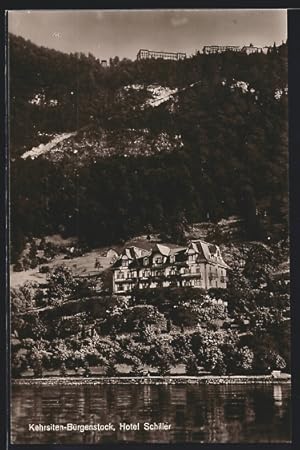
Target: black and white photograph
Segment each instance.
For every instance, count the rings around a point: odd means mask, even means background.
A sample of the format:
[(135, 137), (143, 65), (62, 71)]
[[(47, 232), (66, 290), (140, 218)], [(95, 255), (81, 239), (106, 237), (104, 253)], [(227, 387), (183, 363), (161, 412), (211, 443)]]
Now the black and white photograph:
[(211, 443), (256, 444), (291, 442), (291, 348), (288, 111), (288, 54), (287, 9), (239, 9), (55, 10), (7, 10), (8, 35), (7, 40), (9, 175), (10, 440), (12, 444), (80, 444)]

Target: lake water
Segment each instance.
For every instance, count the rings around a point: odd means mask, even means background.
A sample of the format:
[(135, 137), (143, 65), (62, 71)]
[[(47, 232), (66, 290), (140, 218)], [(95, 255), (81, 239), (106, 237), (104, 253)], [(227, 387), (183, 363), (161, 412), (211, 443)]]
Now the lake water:
[[(65, 444), (111, 442), (125, 442), (140, 443), (144, 442), (161, 443), (179, 442), (236, 443), (291, 442), (291, 398), (290, 385), (281, 384), (271, 385), (256, 384), (258, 385), (111, 385), (51, 386), (12, 385), (11, 422), (11, 435), (12, 443), (24, 444), (29, 443), (61, 443)], [(57, 424), (66, 425), (67, 423), (80, 424), (111, 424), (116, 430), (100, 431), (29, 431), (29, 424)], [(164, 422), (171, 425), (170, 430), (158, 430), (148, 431), (144, 430), (144, 423)], [(119, 424), (124, 423), (139, 424), (140, 430), (123, 431), (119, 429)]]

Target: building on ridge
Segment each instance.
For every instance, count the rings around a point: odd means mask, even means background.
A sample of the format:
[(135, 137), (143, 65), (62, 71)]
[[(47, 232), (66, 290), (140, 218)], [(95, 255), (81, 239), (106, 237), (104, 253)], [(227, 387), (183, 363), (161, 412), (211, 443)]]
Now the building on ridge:
[(172, 60), (177, 61), (182, 60), (186, 58), (186, 53), (178, 52), (176, 52), (154, 51), (145, 49), (140, 49), (137, 55), (137, 60), (153, 59), (157, 59)]
[(248, 55), (256, 53), (267, 53), (269, 49), (270, 48), (266, 46), (264, 47), (257, 47), (250, 43), (250, 45), (248, 46), (243, 46), (241, 50), (243, 52), (247, 54)]
[(228, 46), (210, 45), (208, 46), (204, 46), (203, 49), (203, 53), (206, 54), (213, 54), (222, 53), (226, 51), (238, 52), (241, 51), (241, 47), (239, 46)]
[(203, 53), (206, 54), (217, 54), (222, 53), (227, 51), (236, 52), (246, 53), (248, 55), (255, 53), (264, 53), (266, 54), (268, 52), (269, 48), (268, 46), (261, 47), (257, 47), (250, 43), (251, 44), (247, 46), (240, 46), (212, 45), (204, 46), (203, 49)]

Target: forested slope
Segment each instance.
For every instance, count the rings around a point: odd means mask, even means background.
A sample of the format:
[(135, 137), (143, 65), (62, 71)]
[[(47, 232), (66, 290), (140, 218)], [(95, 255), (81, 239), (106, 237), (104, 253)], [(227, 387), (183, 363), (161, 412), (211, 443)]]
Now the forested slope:
[[(69, 235), (75, 235), (92, 245), (120, 241), (150, 228), (160, 231), (173, 230), (187, 223), (218, 219), (234, 214), (244, 217), (249, 238), (264, 239), (266, 222), (269, 234), (274, 224), (281, 224), (281, 234), (286, 233), (288, 189), (287, 183), (287, 48), (285, 44), (265, 54), (248, 55), (228, 52), (218, 55), (197, 54), (183, 61), (136, 61), (112, 59), (107, 69), (92, 55), (74, 54), (69, 55), (37, 46), (19, 37), (9, 35), (10, 70), (10, 129), (12, 258), (16, 257), (29, 235), (41, 236), (59, 231)], [(21, 157), (33, 147), (46, 143), (59, 134), (72, 132), (77, 133), (55, 149), (34, 159)], [(150, 84), (178, 92), (156, 107), (151, 104)]]

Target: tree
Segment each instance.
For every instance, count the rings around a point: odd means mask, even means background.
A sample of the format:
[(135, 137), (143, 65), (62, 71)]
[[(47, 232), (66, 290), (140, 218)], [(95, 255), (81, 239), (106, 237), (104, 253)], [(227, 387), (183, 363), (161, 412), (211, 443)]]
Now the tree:
[(163, 314), (159, 312), (155, 306), (149, 305), (137, 305), (127, 309), (124, 313), (124, 318), (126, 322), (126, 330), (141, 330), (148, 326), (153, 326), (158, 328), (162, 330), (166, 328), (166, 320)]
[(222, 349), (222, 347), (230, 335), (230, 333), (223, 331), (212, 331), (206, 330), (204, 331), (202, 330), (192, 335), (192, 348), (195, 355), (199, 364), (212, 373), (217, 375), (221, 375), (225, 374), (227, 370), (226, 365), (226, 358)]
[(261, 224), (257, 212), (256, 200), (255, 199), (254, 192), (251, 186), (248, 185), (242, 190), (241, 195), (241, 209), (242, 215), (245, 220), (245, 225), (246, 235), (248, 239), (262, 239), (263, 235)]
[(254, 354), (252, 350), (249, 347), (245, 346), (241, 348), (240, 347), (237, 368), (239, 370), (243, 373), (249, 373), (253, 370)]
[(87, 361), (85, 361), (84, 364), (84, 369), (83, 376), (88, 377), (91, 375), (91, 371), (89, 365)]
[(143, 376), (144, 372), (144, 368), (140, 359), (136, 358), (138, 359), (135, 359), (131, 367), (132, 374), (135, 376)]
[(264, 284), (268, 282), (270, 273), (275, 269), (277, 262), (274, 256), (274, 252), (271, 248), (264, 244), (260, 243), (254, 243), (248, 254), (243, 273), (251, 282), (253, 287), (259, 287)]
[(151, 345), (155, 343), (157, 338), (157, 334), (156, 330), (154, 330), (152, 326), (148, 325), (145, 326), (140, 328), (139, 333), (139, 341), (144, 344), (147, 345)]
[(65, 377), (67, 374), (66, 366), (64, 362), (62, 362), (60, 369), (60, 375), (63, 377)]
[(198, 367), (197, 362), (195, 356), (191, 356), (187, 359), (186, 366), (186, 374), (189, 375), (195, 376), (198, 375)]
[(13, 270), (16, 272), (20, 272), (24, 270), (24, 269), (22, 261), (17, 261), (13, 266)]
[(116, 365), (114, 360), (110, 360), (107, 365), (106, 368), (106, 376), (110, 377), (114, 377), (117, 376), (117, 372)]
[(48, 281), (47, 294), (50, 302), (51, 302), (57, 299), (62, 301), (71, 296), (75, 291), (78, 285), (78, 283), (70, 269), (63, 265), (59, 266), (56, 266), (53, 270), (49, 275), (47, 273), (47, 283)]
[(45, 337), (47, 331), (47, 327), (45, 323), (41, 318), (38, 312), (34, 311), (35, 312), (29, 312), (22, 315), (22, 319), (21, 326), (18, 330), (20, 337), (25, 338), (31, 338), (35, 340), (39, 340)]
[(43, 341), (38, 341), (40, 342), (35, 343), (33, 347), (31, 349), (28, 357), (29, 363), (33, 370), (35, 378), (36, 377), (42, 377), (43, 375), (43, 371), (46, 359), (48, 359), (50, 355), (48, 351), (46, 350)]
[(282, 356), (275, 351), (267, 349), (255, 349), (253, 366), (256, 373), (269, 373), (273, 370), (282, 370), (286, 367), (286, 363)]
[(32, 240), (30, 244), (30, 248), (29, 250), (28, 257), (30, 261), (30, 268), (34, 268), (37, 267), (38, 263), (37, 254), (37, 246), (35, 240)]
[(148, 355), (145, 360), (145, 364), (150, 364), (158, 368), (160, 374), (164, 375), (168, 373), (171, 367), (175, 361), (174, 353), (171, 346), (169, 342), (164, 339), (162, 335), (158, 335), (155, 341), (151, 344)]
[(182, 245), (186, 244), (186, 240), (185, 233), (188, 227), (188, 222), (183, 212), (181, 212), (173, 218), (170, 219), (168, 226), (168, 235), (170, 240), (178, 244), (182, 244)]
[(43, 369), (42, 360), (40, 358), (36, 358), (33, 362), (32, 364), (33, 372), (35, 377), (42, 377), (43, 375)]
[(169, 360), (167, 359), (161, 359), (158, 364), (157, 369), (158, 367), (158, 374), (162, 376), (165, 376), (170, 374), (171, 368), (171, 364)]
[(13, 378), (19, 378), (22, 374), (28, 367), (28, 354), (27, 350), (23, 349), (19, 349), (19, 350), (12, 349), (11, 362), (11, 373)]
[(34, 292), (36, 288), (36, 284), (31, 282), (26, 282), (25, 284), (17, 288), (12, 288), (10, 292), (10, 300), (11, 310), (12, 314), (17, 314), (25, 311), (33, 307), (35, 302), (34, 301)]
[(205, 352), (204, 359), (204, 367), (211, 372), (216, 375), (222, 375), (226, 374), (226, 363), (224, 359), (224, 356), (221, 350), (221, 349), (214, 347), (216, 348), (207, 348), (207, 351)]
[(214, 298), (209, 295), (204, 295), (196, 293), (196, 297), (192, 298), (183, 299), (176, 304), (176, 300), (175, 299), (171, 313), (171, 317), (174, 322), (183, 326), (190, 327), (198, 325), (206, 325), (210, 327), (220, 326), (224, 320), (228, 317), (226, 304), (221, 301), (219, 302)]
[(171, 342), (172, 347), (174, 354), (175, 359), (179, 364), (179, 362), (186, 363), (191, 360), (193, 356), (191, 344), (191, 339), (189, 335), (181, 334), (179, 334), (174, 336)]
[(38, 249), (41, 250), (45, 250), (46, 246), (46, 242), (45, 237), (42, 237), (39, 244)]
[(64, 338), (68, 336), (77, 335), (82, 329), (84, 327), (84, 323), (86, 318), (86, 314), (81, 314), (79, 315), (71, 316), (67, 317), (63, 317), (59, 319), (56, 329), (57, 337)]
[(56, 254), (56, 252), (55, 248), (51, 242), (49, 242), (45, 244), (44, 253), (44, 255), (46, 258), (53, 259), (53, 258)]

